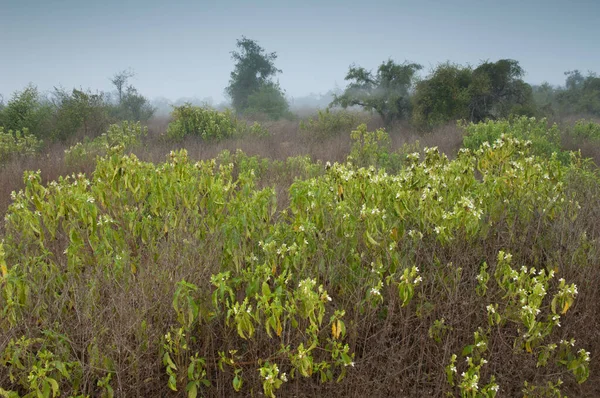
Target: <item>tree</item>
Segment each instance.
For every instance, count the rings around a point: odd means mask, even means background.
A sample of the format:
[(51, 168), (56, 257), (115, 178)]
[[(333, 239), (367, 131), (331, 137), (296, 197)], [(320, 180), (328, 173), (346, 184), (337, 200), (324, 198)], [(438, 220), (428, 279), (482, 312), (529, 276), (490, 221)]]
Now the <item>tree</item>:
[(474, 69), (448, 63), (439, 65), (428, 77), (417, 84), (413, 98), (413, 122), (420, 127), (428, 128), (459, 119), (475, 122), (506, 117), (513, 114), (532, 116), (535, 110), (532, 88), (521, 79), (524, 72), (516, 60), (500, 60), (495, 63), (484, 62)]
[(151, 118), (154, 114), (155, 108), (151, 106), (147, 98), (140, 94), (136, 88), (130, 85), (125, 92), (120, 103), (118, 114), (121, 120), (145, 121)]
[(473, 70), (473, 79), (470, 89), (471, 93), (470, 120), (476, 122), (488, 119), (495, 119), (509, 116), (510, 114), (525, 115), (532, 115), (534, 110), (533, 97), (531, 86), (523, 81), (524, 70), (520, 66), (518, 61), (509, 59), (502, 59), (494, 63), (485, 61)]
[(145, 121), (149, 119), (153, 116), (155, 109), (150, 104), (147, 98), (140, 94), (136, 88), (132, 85), (127, 85), (128, 80), (135, 76), (135, 72), (131, 70), (124, 70), (115, 74), (111, 80), (117, 91), (118, 95), (118, 104), (111, 109), (112, 116), (120, 120), (124, 120)]
[(413, 106), (412, 120), (415, 125), (422, 127), (431, 127), (460, 119), (468, 119), (471, 99), (469, 88), (472, 82), (472, 76), (473, 72), (471, 68), (448, 63), (444, 63), (437, 66), (427, 79), (422, 80), (416, 84), (415, 92), (412, 98)]
[(119, 100), (119, 104), (121, 104), (125, 87), (127, 87), (127, 83), (129, 79), (135, 76), (135, 72), (131, 70), (124, 70), (115, 74), (111, 79), (111, 81), (115, 87), (117, 91)]
[(226, 92), (231, 99), (233, 106), (238, 113), (243, 113), (249, 106), (248, 100), (251, 95), (258, 92), (265, 85), (272, 84), (272, 78), (278, 73), (282, 73), (282, 71), (276, 68), (274, 62), (277, 58), (276, 52), (268, 53), (255, 41), (242, 36), (242, 39), (237, 40), (237, 46), (239, 50), (231, 52), (232, 58), (236, 63), (234, 69), (230, 75), (230, 80)]
[(345, 79), (350, 82), (341, 95), (336, 95), (330, 106), (340, 106), (344, 108), (352, 106), (360, 106), (367, 110), (376, 112), (381, 116), (385, 124), (389, 125), (396, 121), (408, 118), (410, 114), (410, 92), (413, 86), (417, 71), (423, 67), (419, 64), (409, 63), (397, 64), (391, 59), (379, 66), (375, 75), (364, 68), (351, 65)]
[(30, 84), (21, 91), (15, 92), (3, 110), (2, 120), (3, 126), (7, 130), (22, 130), (26, 128), (33, 134), (42, 139), (48, 132), (48, 126), (51, 114), (51, 105), (40, 94), (36, 86)]
[(289, 104), (278, 84), (274, 83), (266, 83), (248, 97), (248, 107), (245, 111), (245, 115), (258, 116), (262, 114), (273, 120), (277, 120), (290, 116)]
[(52, 135), (54, 139), (65, 140), (78, 133), (82, 133), (83, 135), (95, 137), (105, 132), (109, 124), (109, 120), (107, 110), (109, 105), (103, 93), (93, 93), (88, 89), (87, 91), (74, 89), (70, 92), (62, 88), (55, 88), (53, 95), (54, 114)]
[(577, 69), (573, 71), (565, 72), (566, 77), (565, 89), (557, 94), (557, 99), (561, 113), (582, 114), (586, 114), (600, 116), (600, 78), (595, 73), (589, 72), (587, 76), (583, 76)]
[(557, 94), (559, 91), (548, 82), (544, 82), (539, 85), (533, 85), (532, 88), (533, 99), (536, 106), (540, 113), (547, 116), (551, 116), (555, 114), (555, 108), (557, 100)]

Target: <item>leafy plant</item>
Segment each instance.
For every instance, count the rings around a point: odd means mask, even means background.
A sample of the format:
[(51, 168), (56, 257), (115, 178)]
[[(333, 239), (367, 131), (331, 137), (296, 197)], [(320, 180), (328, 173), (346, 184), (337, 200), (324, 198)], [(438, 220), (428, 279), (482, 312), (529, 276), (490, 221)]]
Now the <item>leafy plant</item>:
[(357, 113), (345, 110), (332, 110), (327, 108), (324, 110), (318, 110), (317, 116), (309, 118), (307, 121), (301, 121), (299, 125), (300, 130), (311, 140), (318, 141), (343, 133), (347, 134), (364, 121)]
[(29, 133), (28, 129), (24, 128), (23, 132), (9, 130), (6, 134), (1, 126), (0, 129), (0, 165), (15, 157), (30, 156), (34, 154), (40, 150), (42, 146), (42, 141), (41, 141), (33, 135)]

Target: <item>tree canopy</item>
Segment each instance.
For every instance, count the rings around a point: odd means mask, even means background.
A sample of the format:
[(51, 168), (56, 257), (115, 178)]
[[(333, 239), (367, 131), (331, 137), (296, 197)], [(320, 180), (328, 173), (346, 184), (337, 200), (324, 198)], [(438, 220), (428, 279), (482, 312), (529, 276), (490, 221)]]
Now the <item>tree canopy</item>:
[(276, 68), (274, 63), (278, 56), (275, 52), (267, 53), (256, 41), (243, 37), (237, 41), (238, 51), (231, 52), (232, 58), (235, 62), (234, 70), (231, 72), (229, 84), (225, 90), (227, 94), (231, 99), (233, 106), (237, 112), (242, 113), (249, 108), (249, 97), (259, 91), (262, 87), (273, 83), (272, 78), (278, 73), (282, 73), (282, 71)]
[(345, 79), (350, 82), (342, 94), (335, 96), (330, 106), (340, 106), (344, 108), (352, 106), (360, 106), (367, 110), (376, 112), (381, 116), (385, 124), (389, 125), (398, 120), (407, 119), (410, 115), (410, 91), (413, 86), (417, 71), (423, 67), (419, 64), (409, 63), (397, 64), (392, 59), (380, 64), (375, 74), (362, 67), (351, 65)]
[(447, 63), (439, 65), (427, 78), (422, 80), (417, 84), (413, 98), (413, 122), (422, 127), (429, 127), (459, 119), (467, 120), (475, 122), (506, 117), (512, 114), (523, 115), (532, 115), (534, 111), (532, 88), (522, 80), (524, 72), (517, 61), (507, 59), (503, 59), (494, 63), (485, 61), (474, 69), (469, 66), (463, 66)]

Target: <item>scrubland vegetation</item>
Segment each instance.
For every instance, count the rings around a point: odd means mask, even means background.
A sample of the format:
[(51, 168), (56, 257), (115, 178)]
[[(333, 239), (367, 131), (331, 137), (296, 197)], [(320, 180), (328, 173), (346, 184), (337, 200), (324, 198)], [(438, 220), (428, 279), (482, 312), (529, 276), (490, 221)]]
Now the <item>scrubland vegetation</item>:
[(600, 127), (593, 89), (596, 77), (569, 73), (566, 88), (547, 90), (549, 107), (538, 107), (534, 100), (539, 92), (520, 80), (522, 72), (515, 61), (503, 60), (474, 68), (443, 64), (413, 87), (417, 64), (385, 62), (375, 74), (353, 65), (348, 74), (349, 86), (332, 107), (303, 118), (292, 114), (278, 85), (273, 83), (275, 53), (266, 54), (253, 40), (240, 39), (229, 91), (235, 109), (223, 111), (186, 105), (175, 107), (169, 119), (152, 118), (146, 99), (126, 84), (130, 71), (113, 77), (118, 100), (76, 89), (55, 103), (42, 99), (33, 86), (15, 94), (0, 112), (0, 211), (3, 215), (0, 231), (0, 397), (219, 396), (315, 396), (594, 397), (600, 395), (600, 173)]

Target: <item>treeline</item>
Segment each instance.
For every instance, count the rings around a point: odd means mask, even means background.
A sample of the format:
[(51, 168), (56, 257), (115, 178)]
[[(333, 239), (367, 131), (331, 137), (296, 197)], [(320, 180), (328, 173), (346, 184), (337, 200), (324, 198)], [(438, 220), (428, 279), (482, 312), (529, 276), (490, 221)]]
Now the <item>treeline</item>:
[[(494, 62), (486, 61), (475, 67), (449, 63), (440, 64), (424, 78), (418, 75), (423, 65), (406, 62), (399, 64), (391, 60), (384, 61), (374, 72), (359, 66), (351, 65), (345, 78), (348, 83), (342, 94), (335, 95), (330, 107), (360, 107), (380, 115), (387, 126), (399, 121), (409, 121), (417, 128), (426, 129), (457, 120), (475, 122), (505, 118), (511, 116), (562, 116), (570, 114), (600, 116), (600, 77), (590, 72), (586, 77), (576, 70), (565, 73), (567, 77), (565, 87), (554, 87), (547, 83), (533, 87), (522, 79), (526, 73), (517, 60), (503, 59)], [(232, 57), (236, 64), (226, 91), (232, 100), (232, 104), (238, 113), (253, 114), (263, 114), (272, 119), (284, 118), (290, 111), (285, 97), (285, 93), (273, 79), (281, 71), (275, 67), (276, 53), (268, 53), (254, 41), (244, 37), (236, 43), (240, 52), (233, 52)]]
[(110, 124), (124, 120), (148, 121), (154, 113), (154, 109), (146, 98), (132, 85), (127, 83), (134, 75), (132, 71), (123, 71), (116, 74), (110, 79), (116, 90), (111, 93), (80, 89), (69, 90), (55, 87), (53, 91), (47, 94), (40, 93), (36, 86), (30, 84), (20, 91), (15, 92), (7, 102), (0, 101), (0, 129), (7, 133), (32, 136), (45, 142), (64, 141), (76, 136), (96, 137), (105, 132)]
[[(494, 62), (486, 61), (476, 66), (447, 63), (440, 64), (425, 76), (419, 75), (424, 66), (411, 62), (397, 63), (392, 60), (383, 61), (375, 71), (351, 64), (345, 78), (347, 86), (341, 93), (335, 94), (329, 107), (360, 108), (379, 115), (387, 126), (400, 122), (407, 122), (420, 130), (428, 130), (440, 125), (459, 120), (474, 122), (502, 119), (511, 116), (559, 117), (569, 115), (600, 116), (600, 77), (590, 71), (586, 76), (577, 70), (566, 72), (565, 85), (556, 87), (546, 83), (534, 87), (523, 80), (525, 72), (517, 60), (503, 59)], [(0, 100), (0, 126), (3, 130), (31, 134), (38, 139), (46, 141), (64, 141), (74, 136), (97, 136), (105, 132), (109, 125), (118, 121), (147, 121), (156, 111), (144, 96), (128, 82), (133, 75), (132, 71), (122, 71), (111, 78), (115, 89), (113, 93), (94, 92), (90, 90), (57, 88), (48, 95), (42, 96), (33, 84), (16, 93), (5, 103)], [(269, 53), (254, 40), (243, 37), (236, 42), (237, 51), (232, 52), (234, 67), (225, 91), (236, 114), (256, 120), (294, 119), (286, 94), (274, 77), (283, 72), (276, 67), (277, 53)]]

